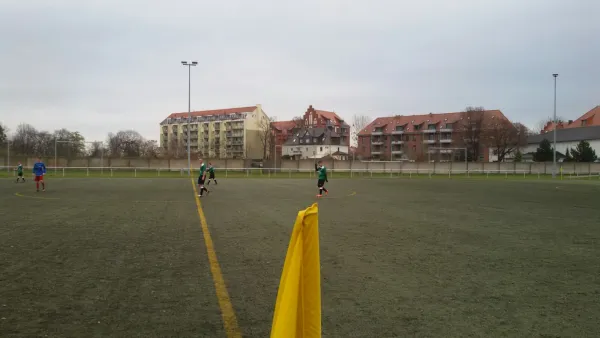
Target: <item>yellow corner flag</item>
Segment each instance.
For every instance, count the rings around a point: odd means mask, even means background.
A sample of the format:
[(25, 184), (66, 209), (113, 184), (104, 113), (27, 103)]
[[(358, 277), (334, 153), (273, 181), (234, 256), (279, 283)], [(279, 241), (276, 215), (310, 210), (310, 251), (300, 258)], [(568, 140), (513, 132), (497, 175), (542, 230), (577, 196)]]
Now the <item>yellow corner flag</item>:
[(316, 203), (308, 208), (298, 213), (289, 244), (282, 273), (275, 308), (271, 332), (271, 338), (306, 338), (321, 337), (321, 309), (320, 262), (318, 224), (318, 207)]

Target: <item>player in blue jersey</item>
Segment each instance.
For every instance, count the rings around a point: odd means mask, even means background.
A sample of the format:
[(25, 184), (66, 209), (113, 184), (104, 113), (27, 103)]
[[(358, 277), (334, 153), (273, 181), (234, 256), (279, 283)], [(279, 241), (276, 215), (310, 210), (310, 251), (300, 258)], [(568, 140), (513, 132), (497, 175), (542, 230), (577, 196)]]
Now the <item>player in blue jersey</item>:
[(42, 191), (45, 191), (45, 187), (44, 176), (46, 172), (46, 168), (45, 164), (40, 160), (42, 159), (38, 157), (36, 162), (33, 167), (33, 173), (35, 177), (36, 187), (36, 191), (40, 192), (39, 191), (39, 186), (41, 181), (42, 187)]

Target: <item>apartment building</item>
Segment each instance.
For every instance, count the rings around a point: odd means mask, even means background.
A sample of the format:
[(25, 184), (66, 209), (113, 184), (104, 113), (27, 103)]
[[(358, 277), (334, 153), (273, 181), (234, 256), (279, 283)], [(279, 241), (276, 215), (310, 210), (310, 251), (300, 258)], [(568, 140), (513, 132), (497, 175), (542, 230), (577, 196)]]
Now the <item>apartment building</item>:
[(168, 152), (184, 151), (187, 147), (188, 132), (190, 134), (190, 149), (192, 153), (200, 156), (212, 158), (239, 158), (262, 159), (264, 153), (260, 133), (268, 124), (268, 118), (262, 109), (261, 104), (254, 105), (256, 106), (210, 110), (192, 112), (190, 122), (187, 112), (179, 113), (173, 113), (160, 123), (160, 146)]
[[(450, 161), (459, 156), (464, 156), (465, 140), (464, 133), (471, 117), (465, 112), (430, 114), (384, 117), (379, 117), (358, 133), (358, 146), (357, 153), (360, 157), (375, 160), (400, 161), (404, 160), (417, 161)], [(490, 121), (494, 119), (506, 118), (500, 110), (487, 110), (470, 114), (482, 114), (476, 117), (482, 121)], [(480, 148), (478, 161), (488, 161), (490, 149), (482, 144)], [(470, 127), (470, 131), (476, 128)]]

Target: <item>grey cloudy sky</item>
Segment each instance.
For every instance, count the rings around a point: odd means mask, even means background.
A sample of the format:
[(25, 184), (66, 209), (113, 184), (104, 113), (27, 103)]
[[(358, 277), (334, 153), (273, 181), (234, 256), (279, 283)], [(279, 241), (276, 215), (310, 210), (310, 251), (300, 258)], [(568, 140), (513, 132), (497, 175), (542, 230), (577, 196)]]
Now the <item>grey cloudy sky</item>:
[(353, 114), (383, 115), (459, 111), (469, 104), (502, 110), (511, 119), (532, 126), (552, 113), (552, 72), (559, 72), (558, 111), (561, 116), (575, 118), (600, 103), (600, 1), (590, 0), (493, 0), (348, 1), (334, 0), (279, 1), (272, 0), (198, 1), (88, 0), (20, 1), (0, 0), (0, 121), (13, 130), (22, 121), (49, 131), (62, 127), (81, 131), (88, 140), (104, 140), (108, 132), (134, 128), (149, 139), (158, 139), (158, 124), (168, 113), (187, 110), (187, 70), (178, 63), (186, 59), (199, 60), (199, 66), (192, 70), (192, 109), (211, 109), (261, 104), (267, 113), (281, 120), (302, 114), (310, 103), (320, 109), (333, 110), (349, 120)]

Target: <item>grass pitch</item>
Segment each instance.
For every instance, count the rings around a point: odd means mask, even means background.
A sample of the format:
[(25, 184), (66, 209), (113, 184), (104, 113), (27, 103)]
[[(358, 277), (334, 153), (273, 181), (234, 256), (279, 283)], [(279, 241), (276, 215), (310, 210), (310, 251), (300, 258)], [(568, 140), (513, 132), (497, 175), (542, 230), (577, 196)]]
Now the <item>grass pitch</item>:
[[(467, 336), (522, 336), (526, 337), (593, 336), (600, 331), (600, 225), (599, 201), (600, 185), (595, 181), (556, 182), (528, 180), (337, 179), (328, 184), (331, 194), (319, 202), (322, 272), (323, 332), (324, 337)], [(98, 179), (86, 178), (61, 179), (49, 177), (46, 193), (35, 193), (34, 183), (16, 184), (10, 179), (0, 179), (0, 337), (48, 336), (53, 337), (226, 337), (190, 180), (147, 178)], [(228, 292), (242, 333), (247, 337), (268, 337), (282, 267), (296, 212), (315, 202), (316, 181), (307, 179), (221, 179), (210, 195), (201, 200)]]

